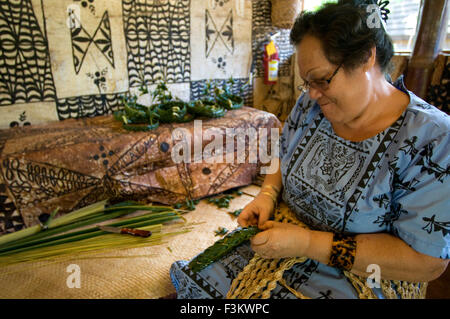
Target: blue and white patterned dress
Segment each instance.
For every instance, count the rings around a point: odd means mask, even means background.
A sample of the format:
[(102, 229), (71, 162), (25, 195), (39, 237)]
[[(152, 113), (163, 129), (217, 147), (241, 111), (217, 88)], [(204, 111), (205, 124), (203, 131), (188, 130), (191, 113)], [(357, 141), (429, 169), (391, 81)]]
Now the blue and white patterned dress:
[[(280, 154), (284, 201), (300, 220), (313, 229), (350, 234), (371, 233), (389, 233), (400, 238), (415, 250), (423, 254), (444, 259), (450, 259), (450, 117), (408, 91), (400, 78), (394, 85), (409, 95), (410, 103), (399, 119), (387, 129), (373, 137), (361, 142), (352, 142), (339, 137), (334, 132), (330, 123), (323, 115), (318, 104), (306, 94), (300, 97), (285, 124), (280, 142)], [(187, 267), (188, 261), (177, 261), (172, 265), (170, 273), (179, 298), (225, 298), (232, 281), (254, 255), (247, 241), (228, 255), (194, 275)], [(358, 298), (357, 292), (339, 269), (309, 259), (285, 272), (284, 278), (291, 287), (312, 298)], [(279, 285), (272, 293), (271, 298), (296, 298), (291, 292)], [(373, 289), (377, 297), (383, 297), (379, 289)]]

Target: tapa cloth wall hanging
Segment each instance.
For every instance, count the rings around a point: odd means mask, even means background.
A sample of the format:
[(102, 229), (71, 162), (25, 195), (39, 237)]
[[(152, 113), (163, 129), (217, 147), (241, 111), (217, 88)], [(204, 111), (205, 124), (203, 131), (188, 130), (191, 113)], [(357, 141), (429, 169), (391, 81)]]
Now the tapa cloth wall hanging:
[[(174, 95), (185, 101), (196, 99), (209, 79), (220, 85), (231, 76), (237, 81), (233, 87), (235, 94), (243, 84), (248, 82), (251, 62), (256, 80), (262, 78), (262, 52), (260, 48), (261, 40), (270, 32), (276, 31), (270, 20), (270, 0), (124, 0), (118, 1), (96, 0), (2, 0), (0, 4), (0, 59), (0, 128), (41, 124), (66, 119), (106, 115), (118, 110), (123, 106), (120, 98), (123, 94), (132, 93), (144, 84), (152, 91), (157, 82), (164, 80)], [(289, 30), (285, 30), (275, 39), (281, 51), (281, 76), (289, 76), (289, 56), (294, 52), (289, 43)], [(252, 106), (259, 87), (249, 86), (245, 93), (245, 105)]]

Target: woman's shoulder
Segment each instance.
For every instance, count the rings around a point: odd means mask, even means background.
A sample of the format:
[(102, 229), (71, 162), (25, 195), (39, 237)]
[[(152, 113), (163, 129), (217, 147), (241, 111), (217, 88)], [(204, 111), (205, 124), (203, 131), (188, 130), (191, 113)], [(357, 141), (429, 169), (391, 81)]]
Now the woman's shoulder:
[(391, 151), (395, 153), (392, 164), (401, 172), (408, 172), (408, 168), (413, 170), (409, 172), (413, 178), (418, 178), (422, 171), (432, 172), (440, 178), (447, 174), (450, 156), (450, 116), (418, 97), (413, 92), (408, 92), (410, 96), (410, 102), (403, 116), (397, 129), (390, 133), (394, 133), (391, 146)]
[(441, 138), (449, 135), (450, 131), (450, 117), (449, 115), (423, 100), (413, 93), (409, 91), (410, 98), (410, 102), (405, 112), (404, 127), (403, 133), (408, 136), (416, 136), (421, 139), (426, 143), (438, 138)]
[(419, 97), (405, 87), (402, 76), (393, 84), (399, 89), (403, 91), (409, 95), (410, 102), (404, 113), (404, 121), (402, 129), (403, 135), (419, 137), (424, 140), (430, 140), (450, 134), (450, 116)]

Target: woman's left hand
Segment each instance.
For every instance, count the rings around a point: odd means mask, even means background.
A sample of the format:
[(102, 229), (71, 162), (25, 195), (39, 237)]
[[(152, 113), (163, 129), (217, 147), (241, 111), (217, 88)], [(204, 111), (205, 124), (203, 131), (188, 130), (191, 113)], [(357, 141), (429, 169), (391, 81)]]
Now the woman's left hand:
[(296, 225), (271, 221), (268, 221), (263, 224), (261, 228), (263, 231), (254, 236), (251, 240), (251, 247), (257, 254), (264, 258), (275, 258), (298, 257), (304, 256), (309, 246), (310, 238), (310, 230), (301, 227)]

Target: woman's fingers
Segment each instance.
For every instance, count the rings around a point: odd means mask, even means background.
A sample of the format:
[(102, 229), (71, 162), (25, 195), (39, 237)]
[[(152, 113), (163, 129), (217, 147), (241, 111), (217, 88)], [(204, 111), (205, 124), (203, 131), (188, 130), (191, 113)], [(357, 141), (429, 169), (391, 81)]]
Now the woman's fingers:
[(237, 219), (238, 224), (242, 227), (247, 227), (248, 221), (248, 217), (249, 219), (248, 213), (246, 213), (243, 211), (238, 217), (238, 221)]
[(266, 230), (274, 227), (275, 226), (275, 222), (274, 221), (270, 221), (268, 220), (264, 222), (259, 224), (258, 227), (258, 228), (262, 230)]
[(263, 226), (263, 224), (264, 224), (269, 220), (270, 216), (270, 209), (269, 211), (266, 207), (262, 207), (260, 210), (260, 212), (258, 220), (258, 226), (261, 230)]
[(243, 227), (247, 227), (247, 219), (249, 218), (248, 214), (249, 208), (248, 210), (248, 206), (246, 206), (238, 217), (237, 221), (240, 226)]
[(264, 196), (262, 197), (258, 197), (251, 202), (245, 206), (238, 218), (238, 223), (241, 227), (256, 226), (260, 227), (268, 220), (270, 216), (271, 208), (269, 207), (267, 201), (271, 199)]
[(238, 224), (242, 227), (247, 227), (251, 225), (256, 225), (257, 223), (257, 216), (255, 213), (255, 208), (252, 206), (248, 206), (244, 208), (244, 209), (241, 213), (238, 218)]
[(251, 243), (252, 249), (254, 246), (258, 246), (266, 244), (269, 239), (270, 234), (267, 232), (264, 231), (259, 233), (252, 238), (251, 239)]

